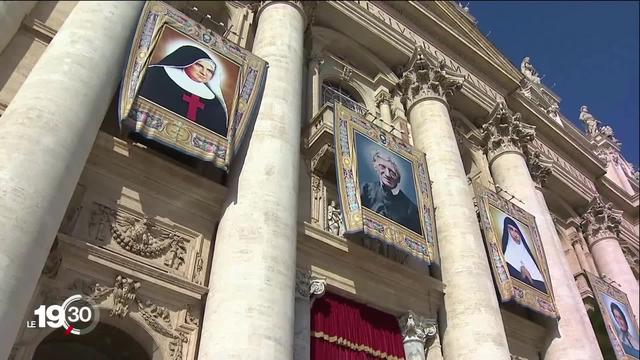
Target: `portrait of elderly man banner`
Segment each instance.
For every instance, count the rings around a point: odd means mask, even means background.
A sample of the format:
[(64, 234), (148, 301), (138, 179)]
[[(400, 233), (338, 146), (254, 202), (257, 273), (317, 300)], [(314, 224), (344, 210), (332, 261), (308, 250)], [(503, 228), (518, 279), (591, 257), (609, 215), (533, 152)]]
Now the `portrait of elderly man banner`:
[(628, 301), (627, 295), (613, 284), (608, 283), (596, 275), (586, 272), (586, 274), (597, 302), (601, 314), (612, 346), (618, 360), (635, 359), (640, 359), (640, 342), (637, 324), (637, 319), (633, 313)]
[(230, 161), (259, 105), (258, 100), (262, 90), (267, 68), (266, 62), (192, 20), (173, 8), (161, 2), (147, 2), (141, 16), (130, 53), (121, 90), (119, 106), (120, 127), (137, 135), (205, 161), (209, 161), (226, 170)]
[(336, 103), (334, 107), (334, 135), (336, 147), (336, 168), (341, 207), (344, 211), (345, 235), (378, 239), (428, 263), (434, 256), (435, 242), (433, 211), (429, 180), (424, 154), (356, 113)]
[(554, 303), (546, 260), (535, 222), (535, 218), (511, 202), (489, 190), (484, 189), (480, 197), (480, 212), (485, 241), (498, 291), (502, 302), (512, 301), (545, 315), (556, 318), (557, 314)]

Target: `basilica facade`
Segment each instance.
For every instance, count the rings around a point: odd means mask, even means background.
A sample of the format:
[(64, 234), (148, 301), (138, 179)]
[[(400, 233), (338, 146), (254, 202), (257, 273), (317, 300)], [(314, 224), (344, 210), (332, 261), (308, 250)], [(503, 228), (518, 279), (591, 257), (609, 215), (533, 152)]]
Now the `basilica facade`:
[[(303, 1), (178, 1), (166, 3), (236, 47), (247, 50), (269, 64), (254, 121), (227, 171), (130, 136), (117, 126), (122, 76), (145, 2), (22, 1), (0, 3), (0, 282), (0, 358), (18, 359), (79, 358), (116, 359), (504, 359), (553, 360), (633, 358), (638, 336), (639, 189), (637, 168), (624, 158), (614, 130), (587, 105), (563, 115), (559, 110), (560, 97), (542, 82), (535, 69), (535, 55), (515, 67), (481, 34), (470, 11), (454, 2)], [(334, 120), (341, 109), (376, 126), (425, 155), (434, 234), (425, 262), (407, 254), (402, 249), (367, 237), (349, 237), (337, 163)], [(539, 278), (549, 299), (549, 315), (503, 297), (495, 263), (506, 256), (493, 253), (482, 215), (485, 191), (530, 217), (542, 250), (531, 254), (538, 271), (515, 269), (525, 279)], [(60, 304), (74, 293), (91, 299), (101, 317), (94, 330), (84, 336), (67, 335), (62, 329), (25, 327), (40, 305)], [(598, 294), (609, 291), (625, 308), (627, 332), (615, 332), (615, 310), (609, 318)], [(576, 127), (569, 118), (579, 119), (585, 127)]]

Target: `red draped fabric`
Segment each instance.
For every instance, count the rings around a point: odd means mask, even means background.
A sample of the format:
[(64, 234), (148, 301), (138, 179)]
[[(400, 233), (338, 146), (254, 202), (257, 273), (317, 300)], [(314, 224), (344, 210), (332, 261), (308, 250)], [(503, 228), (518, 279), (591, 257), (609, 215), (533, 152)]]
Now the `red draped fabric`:
[(398, 321), (394, 316), (334, 294), (327, 293), (321, 297), (315, 300), (311, 312), (311, 360), (377, 360), (381, 359), (394, 360), (404, 360), (403, 339), (399, 328)]

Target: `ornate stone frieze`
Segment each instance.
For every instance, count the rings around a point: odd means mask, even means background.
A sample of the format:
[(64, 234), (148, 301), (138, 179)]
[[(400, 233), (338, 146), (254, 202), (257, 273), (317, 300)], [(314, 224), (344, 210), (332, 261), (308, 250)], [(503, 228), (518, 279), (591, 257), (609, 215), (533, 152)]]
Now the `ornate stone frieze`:
[(115, 210), (95, 202), (88, 226), (89, 240), (105, 244), (112, 240), (121, 248), (130, 253), (149, 259), (161, 259), (164, 265), (178, 271), (186, 264), (187, 242), (183, 237), (156, 224), (146, 216), (139, 217), (120, 210)]
[(525, 152), (525, 156), (528, 168), (532, 179), (538, 186), (542, 187), (546, 182), (548, 178), (552, 172), (551, 166), (551, 162), (543, 158), (539, 151), (527, 148)]
[(514, 114), (509, 110), (504, 102), (498, 102), (489, 116), (487, 121), (482, 127), (484, 149), (487, 154), (490, 161), (500, 154), (508, 151), (512, 151), (522, 153), (524, 147), (534, 140), (535, 136), (535, 127), (521, 122), (519, 113)]
[(326, 279), (313, 276), (308, 272), (296, 271), (296, 297), (304, 299), (319, 297), (323, 295), (325, 291)]
[(171, 325), (171, 312), (165, 307), (154, 304), (151, 300), (147, 300), (143, 303), (140, 299), (135, 301), (138, 306), (138, 312), (147, 325), (154, 331), (163, 336), (171, 339), (168, 346), (171, 360), (183, 360), (183, 344), (188, 342), (188, 338), (184, 332), (178, 331)]
[(448, 69), (445, 61), (436, 59), (429, 55), (421, 45), (415, 48), (406, 70), (396, 86), (397, 91), (401, 96), (400, 100), (404, 106), (406, 112), (409, 113), (413, 104), (425, 98), (432, 97), (438, 97), (443, 99), (461, 89), (463, 85), (464, 79), (463, 75)]
[(424, 344), (427, 339), (436, 335), (437, 331), (437, 326), (435, 321), (426, 319), (417, 315), (413, 311), (409, 311), (399, 319), (400, 329), (405, 342), (418, 341), (423, 344)]
[(125, 317), (129, 312), (129, 307), (136, 299), (136, 294), (141, 285), (140, 282), (134, 280), (123, 275), (117, 275), (113, 286), (105, 286), (98, 283), (90, 284), (82, 280), (76, 280), (69, 288), (69, 290), (78, 291), (85, 295), (94, 302), (99, 302), (110, 295), (113, 295), (113, 303), (111, 306), (110, 315), (113, 316)]
[(621, 217), (621, 212), (617, 210), (614, 210), (611, 203), (605, 203), (600, 196), (596, 195), (590, 202), (588, 207), (581, 219), (580, 226), (584, 236), (590, 245), (601, 238), (608, 237), (617, 237), (620, 231)]
[(565, 174), (564, 179), (574, 181), (583, 187), (586, 192), (590, 194), (595, 194), (596, 192), (595, 184), (579, 170), (569, 162), (562, 157), (548, 146), (538, 140), (534, 140), (533, 145), (536, 150), (540, 151), (543, 156), (553, 162), (555, 168), (560, 169)]
[(164, 264), (175, 269), (179, 269), (185, 263), (186, 246), (184, 240), (177, 234), (159, 229), (151, 223), (147, 216), (140, 219), (132, 217), (118, 214), (116, 220), (112, 225), (113, 238), (122, 248), (134, 254), (149, 258), (155, 258), (166, 255)]

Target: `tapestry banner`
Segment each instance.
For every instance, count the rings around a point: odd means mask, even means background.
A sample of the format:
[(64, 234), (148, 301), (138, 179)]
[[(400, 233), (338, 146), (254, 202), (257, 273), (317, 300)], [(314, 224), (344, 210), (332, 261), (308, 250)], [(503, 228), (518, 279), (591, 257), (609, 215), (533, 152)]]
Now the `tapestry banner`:
[(204, 27), (177, 10), (162, 2), (148, 1), (144, 8), (132, 43), (120, 92), (118, 119), (122, 129), (194, 157), (213, 163), (217, 167), (227, 170), (232, 157), (239, 146), (258, 108), (268, 66), (266, 62), (216, 33)]
[(557, 314), (546, 259), (535, 221), (535, 217), (501, 196), (487, 189), (480, 190), (479, 212), (489, 259), (498, 291), (502, 302), (514, 302), (549, 317), (557, 318)]
[(625, 360), (640, 359), (639, 329), (636, 325), (636, 318), (633, 313), (626, 294), (611, 283), (607, 282), (598, 276), (585, 271), (598, 306), (614, 352), (618, 360)]
[(378, 239), (428, 263), (434, 258), (435, 246), (435, 235), (432, 198), (429, 178), (424, 154), (404, 141), (364, 118), (359, 114), (335, 102), (334, 107), (334, 132), (337, 184), (345, 228), (345, 236), (357, 236)]

